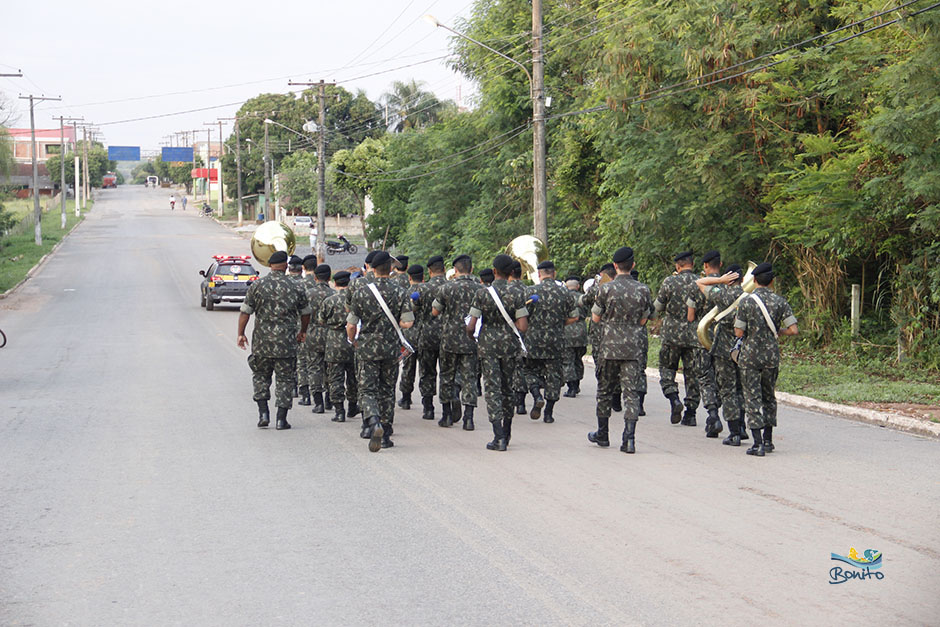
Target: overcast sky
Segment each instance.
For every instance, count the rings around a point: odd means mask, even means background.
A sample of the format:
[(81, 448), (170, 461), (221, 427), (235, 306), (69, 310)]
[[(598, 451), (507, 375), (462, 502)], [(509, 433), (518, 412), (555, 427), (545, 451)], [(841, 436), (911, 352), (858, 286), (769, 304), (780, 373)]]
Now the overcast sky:
[[(204, 129), (203, 123), (234, 115), (239, 103), (260, 93), (289, 91), (288, 80), (337, 80), (350, 92), (360, 87), (375, 101), (394, 80), (420, 79), (441, 98), (455, 99), (459, 85), (465, 98), (473, 87), (438, 60), (396, 70), (391, 69), (447, 54), (449, 34), (420, 20), (428, 12), (450, 26), (456, 16), (468, 16), (473, 0), (348, 0), (307, 2), (284, 0), (206, 2), (169, 0), (158, 2), (128, 2), (37, 0), (5, 3), (2, 13), (4, 26), (0, 46), (0, 74), (23, 70), (24, 78), (0, 78), (0, 90), (18, 106), (20, 128), (29, 126), (28, 104), (15, 98), (29, 93), (62, 96), (63, 102), (48, 102), (37, 108), (37, 127), (59, 127), (53, 116), (80, 116), (100, 126), (107, 145), (138, 145), (145, 149), (157, 149), (164, 136), (179, 130)], [(112, 122), (229, 104), (199, 112), (117, 124)]]

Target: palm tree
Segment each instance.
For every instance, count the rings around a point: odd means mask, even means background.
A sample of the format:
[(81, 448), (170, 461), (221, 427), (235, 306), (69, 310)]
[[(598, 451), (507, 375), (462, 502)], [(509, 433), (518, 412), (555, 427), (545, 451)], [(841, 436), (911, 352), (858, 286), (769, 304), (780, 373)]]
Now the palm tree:
[(438, 122), (448, 108), (449, 101), (441, 101), (432, 93), (423, 89), (425, 82), (413, 80), (407, 82), (395, 81), (392, 85), (392, 89), (383, 96), (387, 112), (388, 130), (395, 132), (400, 132), (409, 128), (422, 128)]

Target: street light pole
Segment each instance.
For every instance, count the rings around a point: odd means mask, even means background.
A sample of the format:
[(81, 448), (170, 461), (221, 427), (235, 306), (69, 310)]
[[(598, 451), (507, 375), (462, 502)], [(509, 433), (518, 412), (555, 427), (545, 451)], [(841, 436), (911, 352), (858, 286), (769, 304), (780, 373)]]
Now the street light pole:
[(265, 200), (264, 213), (266, 222), (269, 218), (268, 205), (270, 201), (270, 186), (269, 165), (270, 161), (269, 144), (269, 139), (268, 126), (271, 121), (268, 119), (264, 119), (264, 153), (263, 157), (264, 167), (264, 188)]
[(34, 217), (35, 223), (34, 232), (36, 245), (40, 247), (42, 243), (41, 220), (42, 216), (39, 199), (38, 178), (38, 167), (37, 148), (35, 130), (34, 105), (35, 101), (43, 101), (47, 100), (60, 101), (61, 97), (36, 97), (30, 95), (28, 96), (20, 96), (20, 99), (28, 99), (30, 110), (31, 140), (32, 174), (32, 189), (34, 205)]
[(61, 228), (64, 230), (66, 226), (66, 193), (65, 170), (65, 146), (64, 121), (80, 121), (84, 118), (75, 118), (59, 116), (60, 126), (60, 185), (61, 207)]

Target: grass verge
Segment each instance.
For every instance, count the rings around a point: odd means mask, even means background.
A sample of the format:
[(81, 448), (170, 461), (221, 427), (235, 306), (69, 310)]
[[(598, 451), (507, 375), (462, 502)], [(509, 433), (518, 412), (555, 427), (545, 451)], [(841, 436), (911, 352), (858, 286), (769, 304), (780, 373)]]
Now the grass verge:
[[(42, 214), (42, 244), (38, 247), (34, 241), (34, 232), (32, 228), (21, 234), (10, 235), (0, 238), (0, 294), (12, 288), (25, 278), (30, 269), (59, 242), (63, 239), (82, 218), (76, 218), (73, 212), (67, 212), (67, 221), (65, 229), (60, 228), (61, 218), (60, 212), (54, 209)], [(86, 211), (92, 207), (90, 202)]]

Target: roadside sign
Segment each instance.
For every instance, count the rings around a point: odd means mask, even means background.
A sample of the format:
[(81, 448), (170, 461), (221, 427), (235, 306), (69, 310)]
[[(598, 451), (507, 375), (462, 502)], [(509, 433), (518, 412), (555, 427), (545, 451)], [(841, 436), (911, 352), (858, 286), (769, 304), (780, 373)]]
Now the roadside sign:
[(163, 147), (161, 151), (161, 160), (165, 162), (193, 162), (193, 147)]
[(108, 156), (109, 160), (118, 161), (140, 161), (140, 146), (108, 146)]

